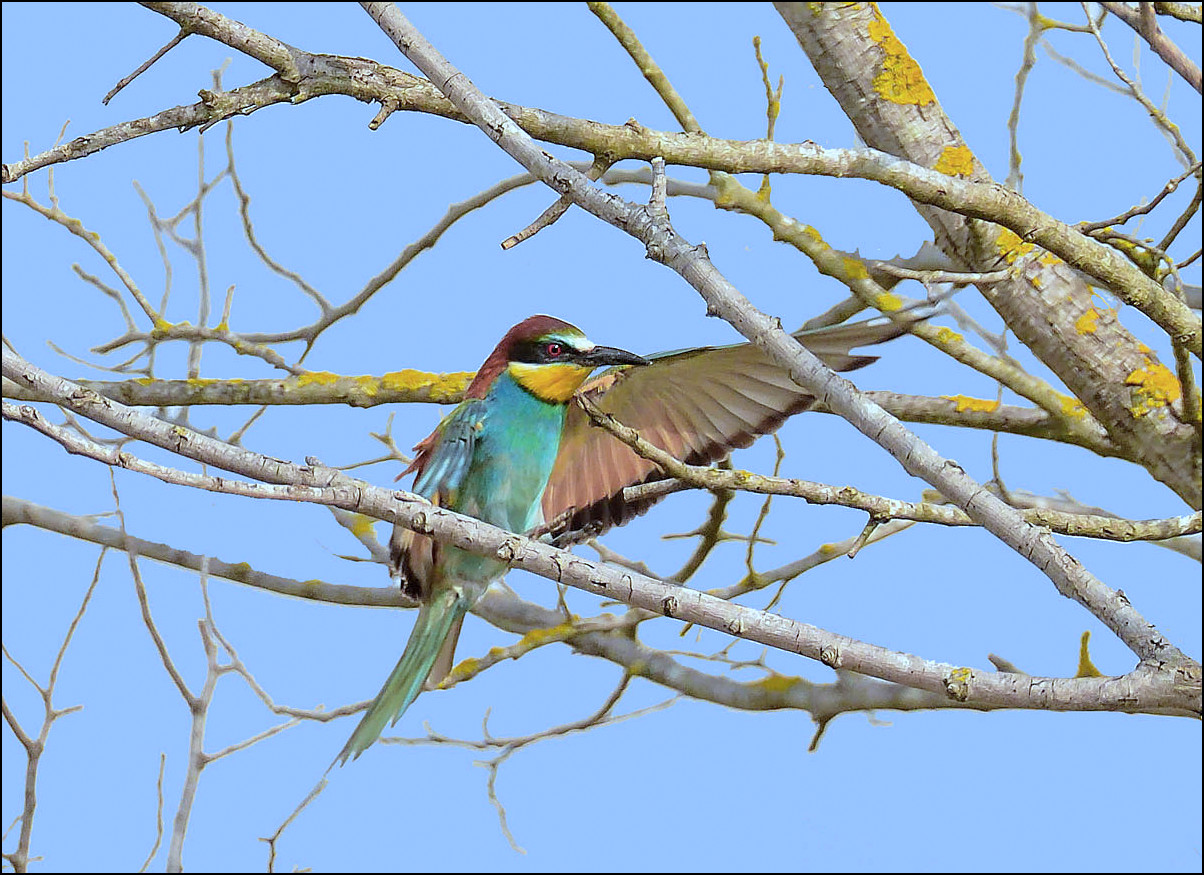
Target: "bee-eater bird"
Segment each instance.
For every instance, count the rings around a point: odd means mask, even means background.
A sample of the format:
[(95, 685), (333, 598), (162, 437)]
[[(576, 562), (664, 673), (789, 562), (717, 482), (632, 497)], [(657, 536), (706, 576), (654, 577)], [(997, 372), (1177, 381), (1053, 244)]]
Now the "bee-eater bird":
[[(467, 389), (463, 400), (416, 449), (417, 455), (404, 473), (416, 472), (414, 491), (436, 504), (519, 534), (554, 520), (565, 530), (599, 532), (643, 512), (658, 499), (624, 500), (624, 488), (663, 477), (660, 470), (603, 429), (593, 427), (588, 415), (570, 399), (579, 389), (601, 408), (674, 456), (691, 464), (706, 464), (745, 446), (812, 404), (814, 400), (758, 347), (748, 343), (658, 354), (648, 359), (623, 350), (595, 345), (575, 326), (550, 316), (536, 314), (511, 328), (484, 362)], [(395, 724), (423, 688), (436, 686), (450, 670), (462, 619), (491, 583), (506, 570), (506, 563), (472, 554), (396, 526), (390, 543), (392, 568), (405, 592), (420, 601), (418, 617), (399, 661), (335, 762), (356, 758), (375, 741), (389, 719)], [(906, 331), (906, 325), (861, 323), (796, 333), (795, 337), (834, 370), (845, 371), (870, 364), (876, 357), (851, 355), (850, 348), (886, 341)], [(595, 368), (617, 365), (586, 384)]]

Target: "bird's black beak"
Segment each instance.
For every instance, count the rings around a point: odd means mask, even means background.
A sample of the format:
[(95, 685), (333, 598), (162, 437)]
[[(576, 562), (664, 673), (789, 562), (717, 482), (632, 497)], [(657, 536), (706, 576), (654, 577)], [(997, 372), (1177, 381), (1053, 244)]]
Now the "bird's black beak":
[(579, 361), (583, 364), (597, 367), (611, 365), (636, 365), (640, 366), (651, 364), (648, 359), (630, 352), (617, 348), (601, 346), (595, 346), (592, 350), (579, 356)]

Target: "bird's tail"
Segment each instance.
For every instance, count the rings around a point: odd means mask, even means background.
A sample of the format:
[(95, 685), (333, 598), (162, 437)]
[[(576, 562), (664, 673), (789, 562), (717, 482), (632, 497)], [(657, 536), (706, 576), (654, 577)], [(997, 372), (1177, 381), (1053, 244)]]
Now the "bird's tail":
[(402, 655), (380, 691), (335, 761), (339, 765), (356, 758), (376, 740), (390, 719), (395, 723), (419, 694), (438, 657), (451, 630), (459, 624), (469, 607), (469, 601), (457, 586), (440, 591), (429, 603), (421, 604), (415, 624)]

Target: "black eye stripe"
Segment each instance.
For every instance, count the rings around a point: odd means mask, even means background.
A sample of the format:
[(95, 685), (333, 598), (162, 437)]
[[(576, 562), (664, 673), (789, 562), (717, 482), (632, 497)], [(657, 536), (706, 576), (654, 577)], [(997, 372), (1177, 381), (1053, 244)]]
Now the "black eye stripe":
[[(529, 340), (517, 345), (512, 354), (511, 361), (534, 364), (540, 364), (558, 362), (570, 362), (580, 353), (568, 343), (563, 340), (555, 338), (546, 338), (541, 340)], [(552, 347), (559, 348), (559, 354), (553, 354)]]

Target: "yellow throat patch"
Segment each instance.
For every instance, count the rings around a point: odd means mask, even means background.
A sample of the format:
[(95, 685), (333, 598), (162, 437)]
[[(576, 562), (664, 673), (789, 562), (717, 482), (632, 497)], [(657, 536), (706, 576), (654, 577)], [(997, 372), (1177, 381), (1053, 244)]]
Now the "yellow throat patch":
[(550, 403), (563, 404), (567, 402), (587, 378), (593, 369), (567, 363), (563, 364), (531, 364), (511, 361), (508, 365), (508, 371), (518, 384), (541, 400)]

